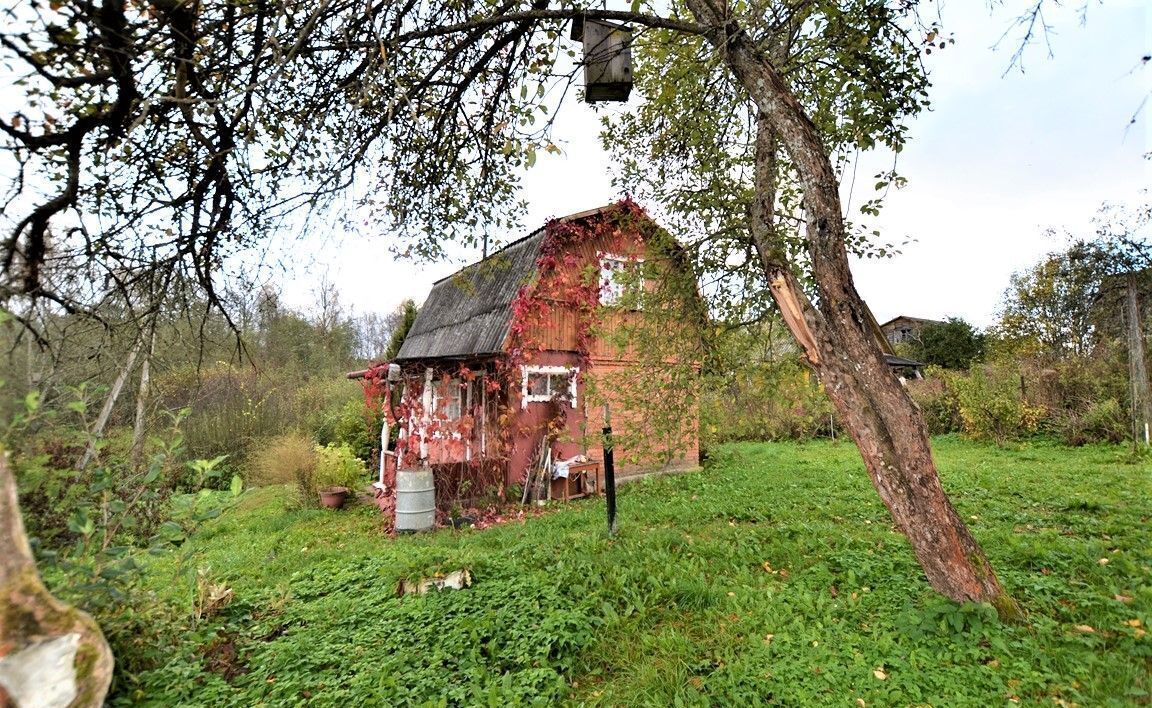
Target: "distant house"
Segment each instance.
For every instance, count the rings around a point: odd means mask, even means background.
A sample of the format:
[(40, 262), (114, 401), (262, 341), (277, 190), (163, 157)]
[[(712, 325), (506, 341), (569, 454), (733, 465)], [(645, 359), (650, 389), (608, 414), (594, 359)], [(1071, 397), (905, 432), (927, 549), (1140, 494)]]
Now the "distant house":
[[(644, 297), (671, 276), (684, 273), (668, 238), (632, 201), (627, 201), (557, 219), (478, 262), (434, 284), (393, 363), (401, 368), (404, 392), (393, 423), (402, 429), (395, 456), (402, 470), (427, 465), (450, 485), (472, 488), (522, 484), (539, 465), (542, 448), (554, 461), (583, 456), (595, 463), (603, 460), (602, 430), (607, 404), (612, 417), (617, 475), (625, 477), (650, 471), (692, 467), (698, 463), (697, 408), (689, 360), (680, 345), (691, 340), (694, 287), (681, 303), (647, 309)], [(664, 351), (654, 366), (625, 335), (655, 322), (656, 348)]]
[(942, 325), (947, 323), (941, 321), (900, 315), (880, 325), (881, 332), (890, 344), (895, 345), (900, 343), (920, 340), (921, 333), (925, 327), (932, 325)]

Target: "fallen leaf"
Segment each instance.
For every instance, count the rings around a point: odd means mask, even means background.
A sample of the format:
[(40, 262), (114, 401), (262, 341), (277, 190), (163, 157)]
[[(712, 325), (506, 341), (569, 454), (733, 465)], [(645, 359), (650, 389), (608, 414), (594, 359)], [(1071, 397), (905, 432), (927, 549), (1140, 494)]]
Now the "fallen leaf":
[(1146, 632), (1143, 628), (1136, 628), (1134, 631), (1134, 636), (1139, 639), (1145, 636)]
[(780, 571), (779, 569), (779, 574), (782, 579), (787, 579), (790, 575), (790, 574), (787, 570), (783, 569), (781, 569)]
[(1131, 602), (1132, 598), (1128, 596), (1120, 594), (1113, 595), (1115, 600), (1122, 603), (1127, 603)]
[(1089, 625), (1083, 624), (1078, 624), (1080, 625), (1075, 625), (1075, 629), (1080, 632), (1085, 633), (1094, 633), (1097, 631)]
[(888, 678), (888, 674), (884, 672), (882, 668), (878, 668), (873, 670), (873, 674), (877, 679), (881, 680), (885, 680)]
[(766, 634), (763, 641), (767, 644), (767, 643), (771, 643), (775, 635), (773, 634)]
[(1137, 618), (1126, 621), (1126, 625), (1133, 627), (1139, 627), (1142, 625), (1142, 621), (1140, 619)]
[(1101, 558), (1097, 561), (1099, 565), (1106, 565), (1110, 562), (1108, 558)]
[(860, 707), (861, 708), (866, 708), (866, 702), (861, 698), (857, 698), (856, 701), (856, 705)]
[(990, 659), (985, 665), (991, 668), (999, 668), (1000, 662), (996, 659)]

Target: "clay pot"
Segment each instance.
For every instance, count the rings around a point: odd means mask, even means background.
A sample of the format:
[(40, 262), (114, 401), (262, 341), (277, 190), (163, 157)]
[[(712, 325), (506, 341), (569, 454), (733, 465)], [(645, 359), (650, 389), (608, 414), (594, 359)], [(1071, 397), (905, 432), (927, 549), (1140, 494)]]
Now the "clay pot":
[(349, 489), (342, 487), (333, 487), (319, 491), (321, 504), (324, 508), (335, 509), (341, 509), (344, 505), (349, 494)]

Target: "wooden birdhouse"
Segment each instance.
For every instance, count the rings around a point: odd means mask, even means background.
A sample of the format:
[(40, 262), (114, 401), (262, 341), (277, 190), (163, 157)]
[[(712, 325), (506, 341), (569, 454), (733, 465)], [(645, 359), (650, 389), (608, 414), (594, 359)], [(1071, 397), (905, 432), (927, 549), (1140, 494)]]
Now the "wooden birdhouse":
[(631, 29), (623, 25), (578, 16), (573, 21), (571, 38), (582, 42), (584, 55), (585, 100), (590, 103), (602, 101), (627, 101), (632, 87), (631, 54)]

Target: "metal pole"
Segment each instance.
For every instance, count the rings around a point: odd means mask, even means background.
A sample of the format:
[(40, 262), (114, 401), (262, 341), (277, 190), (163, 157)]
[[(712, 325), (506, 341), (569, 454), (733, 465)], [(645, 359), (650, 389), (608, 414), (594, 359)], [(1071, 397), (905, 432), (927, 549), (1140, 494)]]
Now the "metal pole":
[(609, 408), (606, 403), (604, 410), (604, 416), (605, 424), (603, 428), (604, 442), (604, 461), (605, 491), (609, 536), (614, 536), (617, 530), (616, 521), (616, 492), (613, 451), (612, 432)]

